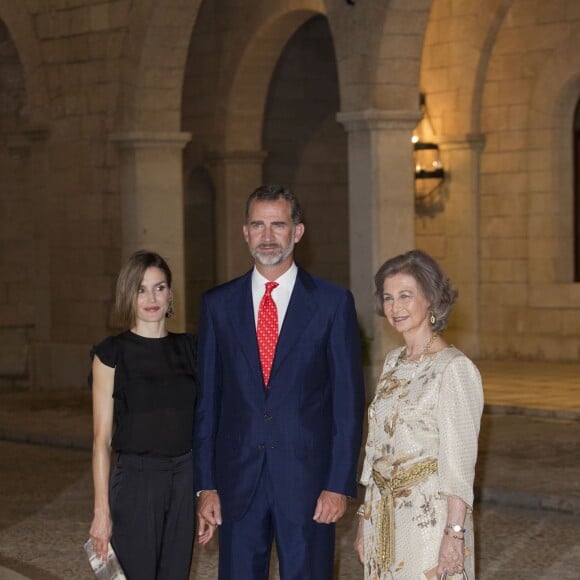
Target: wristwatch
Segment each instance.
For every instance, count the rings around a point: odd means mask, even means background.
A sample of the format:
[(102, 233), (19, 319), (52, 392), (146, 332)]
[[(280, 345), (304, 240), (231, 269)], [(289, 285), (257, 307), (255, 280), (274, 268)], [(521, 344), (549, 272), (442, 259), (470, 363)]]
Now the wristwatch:
[(460, 533), (464, 533), (467, 531), (466, 528), (465, 528), (458, 524), (447, 524), (446, 527), (457, 533), (462, 532)]

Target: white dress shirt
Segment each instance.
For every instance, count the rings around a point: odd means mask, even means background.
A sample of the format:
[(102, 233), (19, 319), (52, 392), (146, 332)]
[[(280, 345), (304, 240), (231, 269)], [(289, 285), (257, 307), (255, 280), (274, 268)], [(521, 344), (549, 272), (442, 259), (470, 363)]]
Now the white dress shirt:
[[(275, 281), (279, 284), (272, 292), (271, 295), (277, 308), (278, 318), (278, 331), (280, 332), (295, 283), (298, 271), (297, 265), (293, 262), (290, 268)], [(252, 293), (255, 324), (257, 328), (259, 306), (265, 292), (265, 284), (270, 281), (260, 274), (255, 266), (252, 273)]]

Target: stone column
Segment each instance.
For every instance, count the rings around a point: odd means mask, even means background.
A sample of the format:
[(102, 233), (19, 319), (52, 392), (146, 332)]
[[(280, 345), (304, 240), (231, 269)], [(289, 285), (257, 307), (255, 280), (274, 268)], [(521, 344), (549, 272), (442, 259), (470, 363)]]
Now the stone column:
[(451, 326), (446, 334), (448, 339), (472, 357), (478, 358), (479, 352), (479, 341), (480, 321), (479, 317), (480, 271), (480, 234), (479, 181), (481, 153), (484, 145), (483, 135), (468, 134), (463, 136), (445, 138), (439, 143), (442, 154), (443, 165), (449, 173), (446, 183), (448, 195), (445, 205), (446, 239), (446, 252), (445, 271), (460, 293), (459, 299), (454, 308)]
[(374, 314), (374, 274), (379, 266), (388, 258), (413, 248), (415, 243), (414, 224), (414, 171), (411, 136), (420, 116), (419, 111), (371, 110), (341, 113), (336, 116), (348, 133), (349, 182), (350, 272), (351, 288), (355, 296), (359, 319), (370, 342), (371, 361), (376, 376), (387, 351), (401, 342), (387, 327), (387, 323)]
[(252, 266), (252, 261), (242, 235), (242, 229), (245, 219), (245, 206), (247, 198), (254, 190), (262, 184), (262, 170), (266, 152), (262, 151), (232, 151), (212, 153), (207, 160), (216, 190), (216, 251), (217, 261), (216, 268), (217, 282), (221, 283), (240, 275), (248, 270)]
[(118, 144), (120, 151), (121, 208), (122, 216), (122, 255), (124, 260), (133, 252), (142, 248), (158, 252), (167, 259), (172, 270), (176, 317), (171, 322), (172, 330), (181, 331), (185, 330), (186, 317), (185, 304), (187, 298), (185, 294), (184, 223), (182, 151), (191, 137), (191, 133), (175, 132), (131, 132), (111, 135), (110, 139)]

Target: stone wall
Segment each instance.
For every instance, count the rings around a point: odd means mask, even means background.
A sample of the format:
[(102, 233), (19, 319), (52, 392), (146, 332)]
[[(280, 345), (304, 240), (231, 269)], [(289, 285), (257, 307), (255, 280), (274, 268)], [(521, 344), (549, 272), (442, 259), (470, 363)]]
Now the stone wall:
[(21, 113), (25, 105), (25, 87), (24, 72), (15, 46), (6, 26), (0, 22), (0, 123), (0, 174), (2, 178), (2, 186), (0, 190), (0, 274), (0, 319), (5, 326), (16, 327), (26, 327), (34, 324), (34, 274), (33, 270), (34, 246), (34, 209), (28, 176), (31, 169), (28, 142), (22, 134), (22, 124)]
[[(243, 272), (250, 264), (239, 232), (245, 197), (262, 180), (288, 181), (304, 199), (309, 229), (303, 260), (313, 271), (353, 288), (377, 362), (391, 343), (372, 314), (372, 272), (390, 255), (419, 245), (440, 259), (462, 295), (448, 336), (474, 357), (576, 359), (580, 352), (580, 285), (572, 281), (573, 173), (571, 141), (574, 112), (580, 95), (580, 4), (574, 0), (406, 0), (347, 2), (315, 0), (138, 0), (0, 0), (0, 330), (25, 342), (0, 361), (40, 387), (83, 385), (89, 345), (116, 330), (111, 320), (113, 286), (119, 266), (128, 253), (144, 245), (168, 256), (175, 272), (178, 315), (175, 329), (194, 328), (198, 298), (204, 288)], [(414, 217), (410, 137), (419, 114), (418, 91), (425, 91), (427, 107), (415, 131), (423, 139), (439, 142), (448, 176), (444, 186), (444, 209), (426, 217)]]
[(563, 0), (547, 4), (515, 1), (503, 22), (491, 52), (482, 96), (481, 126), (487, 137), (481, 170), (482, 238), (482, 310), (491, 314), (482, 329), (483, 351), (491, 356), (519, 356), (529, 358), (576, 360), (580, 353), (579, 326), (574, 331), (570, 322), (576, 317), (580, 306), (580, 286), (573, 283), (573, 217), (572, 142), (574, 111), (580, 96), (580, 6), (575, 2)]
[[(578, 47), (580, 30), (578, 3), (564, 0), (547, 3), (517, 0), (508, 3), (435, 1), (426, 36), (421, 82), (426, 92), (430, 122), (423, 120), (419, 128), (422, 134), (441, 143), (449, 178), (445, 186), (447, 210), (431, 219), (417, 221), (417, 243), (439, 256), (458, 283), (462, 295), (473, 298), (478, 338), (477, 354), (482, 357), (576, 360), (580, 353), (578, 310), (580, 306), (580, 286), (572, 283), (573, 213), (572, 127), (574, 110), (580, 96)], [(459, 258), (452, 249), (458, 222), (470, 226), (475, 245), (467, 245)], [(448, 145), (461, 143), (473, 154), (460, 156)], [(471, 268), (476, 283), (472, 288), (461, 273)], [(464, 206), (471, 199), (471, 210), (457, 215), (453, 208)], [(458, 326), (467, 313), (460, 300)]]

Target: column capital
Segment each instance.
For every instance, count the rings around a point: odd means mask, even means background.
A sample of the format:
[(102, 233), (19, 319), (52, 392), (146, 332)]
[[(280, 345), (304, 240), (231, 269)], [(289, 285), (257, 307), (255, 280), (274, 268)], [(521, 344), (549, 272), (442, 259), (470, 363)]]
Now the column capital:
[(124, 149), (183, 149), (192, 138), (192, 134), (188, 132), (160, 132), (134, 131), (133, 132), (113, 133), (109, 135), (109, 140), (118, 144), (119, 148)]
[(374, 109), (367, 109), (361, 111), (339, 112), (336, 117), (338, 122), (342, 124), (347, 132), (382, 130), (413, 130), (421, 118), (421, 113), (417, 110), (396, 110)]
[(438, 142), (440, 149), (445, 151), (454, 150), (462, 150), (469, 149), (478, 152), (482, 151), (485, 145), (485, 135), (481, 133), (469, 133), (462, 135), (451, 135), (443, 136)]
[(215, 151), (208, 151), (205, 157), (207, 163), (215, 165), (232, 163), (241, 164), (248, 164), (263, 163), (269, 153), (264, 150), (241, 150), (219, 151), (213, 150)]

